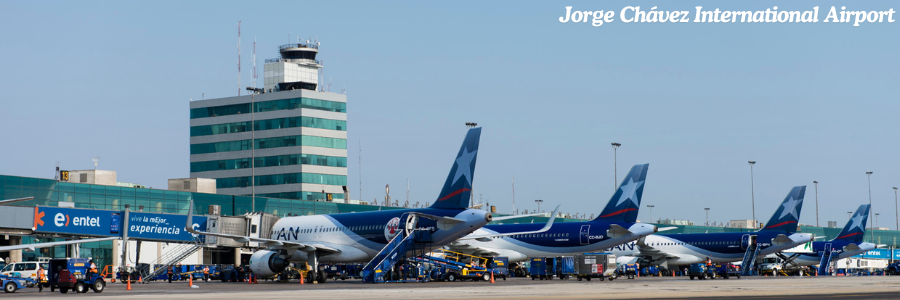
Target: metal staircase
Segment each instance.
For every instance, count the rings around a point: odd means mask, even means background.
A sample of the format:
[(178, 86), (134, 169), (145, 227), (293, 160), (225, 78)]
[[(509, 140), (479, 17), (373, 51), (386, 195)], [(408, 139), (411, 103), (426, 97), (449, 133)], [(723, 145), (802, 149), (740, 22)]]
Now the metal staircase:
[(833, 244), (829, 243), (825, 245), (825, 250), (821, 252), (820, 265), (819, 263), (817, 274), (826, 275), (830, 275), (829, 268), (832, 261), (832, 255), (833, 253), (831, 245)]
[(741, 275), (747, 276), (752, 275), (753, 269), (759, 250), (758, 243), (750, 243), (748, 246), (742, 261), (741, 270)]
[(415, 229), (415, 220), (408, 220), (416, 217), (405, 213), (400, 219), (400, 224), (412, 224), (400, 229), (396, 236), (369, 262), (365, 266), (362, 271), (363, 281), (373, 283), (387, 282), (385, 275), (399, 263), (404, 262), (409, 257), (408, 252), (413, 251), (414, 255), (420, 250), (424, 251), (428, 244), (432, 243), (430, 232), (429, 230), (421, 230)]
[(185, 243), (181, 244), (178, 244), (167, 250), (166, 253), (161, 256), (155, 261), (151, 263), (151, 265), (153, 270), (145, 274), (142, 270), (142, 279), (144, 284), (159, 275), (167, 271), (168, 267), (179, 263), (189, 256), (192, 255), (203, 247), (197, 243)]

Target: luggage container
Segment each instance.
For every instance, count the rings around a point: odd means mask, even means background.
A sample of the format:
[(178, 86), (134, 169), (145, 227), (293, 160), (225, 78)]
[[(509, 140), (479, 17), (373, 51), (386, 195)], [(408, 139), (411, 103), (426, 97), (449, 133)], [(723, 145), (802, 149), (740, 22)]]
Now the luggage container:
[(589, 253), (587, 254), (575, 256), (573, 260), (577, 280), (585, 279), (589, 281), (593, 278), (598, 278), (602, 281), (608, 278), (610, 281), (616, 279), (618, 276), (617, 270), (616, 257), (614, 254), (606, 253)]
[(537, 279), (543, 280), (545, 279), (549, 279), (547, 272), (547, 262), (546, 258), (531, 258), (529, 271), (531, 275), (532, 280)]
[(508, 261), (508, 257), (493, 257), (491, 260), (491, 264), (490, 266), (494, 273), (495, 277), (499, 277), (505, 280), (509, 275)]
[(567, 279), (572, 276), (576, 275), (574, 264), (574, 257), (570, 256), (563, 256), (559, 257), (556, 257), (555, 262), (555, 272), (556, 276), (560, 279)]

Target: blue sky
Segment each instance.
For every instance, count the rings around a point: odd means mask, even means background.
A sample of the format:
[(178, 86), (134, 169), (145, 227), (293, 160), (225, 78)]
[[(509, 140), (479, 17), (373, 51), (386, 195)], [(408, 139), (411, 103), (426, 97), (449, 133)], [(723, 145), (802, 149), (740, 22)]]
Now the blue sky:
[[(515, 175), (517, 208), (536, 209), (533, 199), (543, 199), (545, 210), (562, 203), (564, 212), (598, 213), (613, 191), (613, 155), (610, 142), (623, 143), (618, 152), (619, 178), (634, 164), (651, 163), (642, 204), (654, 204), (653, 218), (704, 220), (704, 207), (711, 207), (710, 221), (750, 218), (750, 176), (747, 160), (759, 161), (754, 168), (757, 219), (766, 221), (793, 185), (810, 185), (800, 222), (815, 224), (813, 180), (819, 180), (820, 224), (832, 219), (843, 225), (849, 212), (868, 201), (866, 171), (872, 171), (873, 212), (882, 213), (878, 225), (895, 227), (893, 186), (900, 186), (898, 128), (898, 23), (853, 24), (624, 24), (618, 20), (600, 27), (558, 22), (567, 5), (586, 10), (620, 10), (627, 5), (658, 6), (660, 10), (693, 10), (694, 6), (732, 10), (806, 10), (814, 6), (850, 5), (849, 10), (898, 10), (895, 2), (784, 1), (766, 2), (657, 1), (623, 2), (427, 2), (263, 1), (245, 2), (155, 1), (137, 2), (1, 1), (0, 6), (0, 82), (4, 83), (0, 124), (4, 127), (1, 174), (52, 178), (56, 160), (65, 169), (92, 169), (91, 156), (101, 156), (100, 168), (118, 171), (118, 180), (165, 188), (167, 179), (189, 176), (189, 100), (236, 95), (237, 91), (236, 21), (242, 21), (243, 86), (250, 84), (252, 42), (255, 35), (259, 62), (277, 56), (277, 46), (297, 37), (319, 39), (326, 78), (333, 78), (332, 91), (348, 90), (349, 182), (353, 198), (359, 198), (359, 149), (362, 144), (362, 200), (384, 199), (384, 184), (392, 184), (392, 198), (405, 200), (404, 186), (409, 178), (411, 202), (434, 202), (465, 133), (465, 122), (479, 122), (484, 128), (474, 183), (477, 195), (506, 213), (512, 208), (511, 178)], [(649, 219), (649, 211), (643, 208), (639, 218)]]

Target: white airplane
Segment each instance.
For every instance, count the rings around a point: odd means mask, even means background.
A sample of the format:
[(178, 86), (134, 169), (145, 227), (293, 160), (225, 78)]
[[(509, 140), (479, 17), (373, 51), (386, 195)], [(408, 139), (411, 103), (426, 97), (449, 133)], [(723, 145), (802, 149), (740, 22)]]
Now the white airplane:
[[(491, 213), (483, 210), (466, 208), (470, 197), (480, 137), (481, 128), (474, 128), (469, 130), (437, 200), (429, 208), (407, 209), (289, 217), (283, 218), (274, 223), (270, 238), (258, 238), (199, 231), (187, 226), (186, 230), (192, 233), (233, 239), (239, 242), (254, 241), (269, 247), (256, 252), (251, 256), (250, 267), (254, 273), (262, 277), (272, 276), (281, 272), (292, 262), (308, 262), (319, 275), (309, 279), (314, 282), (325, 282), (324, 271), (317, 266), (321, 262), (345, 263), (350, 262), (366, 262), (374, 258), (402, 229), (408, 234), (415, 229), (425, 229), (431, 231), (432, 247), (438, 248), (471, 233), (494, 219)], [(192, 207), (186, 224), (191, 225)]]
[(569, 222), (556, 224), (544, 232), (536, 231), (541, 224), (511, 224), (487, 225), (468, 236), (446, 247), (451, 250), (468, 254), (487, 256), (506, 256), (510, 262), (523, 261), (530, 257), (552, 257), (602, 251), (641, 238), (659, 231), (655, 225), (636, 222), (649, 164), (640, 164), (633, 167), (597, 218), (586, 222)]
[(754, 232), (697, 233), (691, 234), (661, 234), (648, 236), (639, 240), (633, 244), (622, 245), (609, 250), (617, 255), (619, 263), (634, 263), (642, 260), (667, 269), (669, 265), (684, 265), (703, 262), (707, 256), (713, 262), (732, 262), (742, 260), (749, 245), (757, 242), (759, 249), (757, 256), (764, 256), (797, 246), (812, 240), (812, 235), (808, 233), (797, 233), (798, 221), (805, 193), (806, 186), (797, 186), (791, 190), (764, 228)]

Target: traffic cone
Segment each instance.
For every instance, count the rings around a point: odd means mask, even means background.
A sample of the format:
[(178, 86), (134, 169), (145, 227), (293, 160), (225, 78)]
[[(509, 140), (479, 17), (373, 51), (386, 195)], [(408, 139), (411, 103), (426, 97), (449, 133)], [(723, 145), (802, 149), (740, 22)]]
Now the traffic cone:
[(126, 280), (127, 284), (127, 286), (126, 290), (132, 290), (131, 285), (131, 280)]
[(142, 279), (142, 275), (140, 276), (139, 277), (139, 282), (142, 283), (143, 283)]
[(194, 276), (190, 275), (189, 276), (189, 287), (192, 287), (193, 286), (192, 277)]
[(490, 283), (495, 283), (494, 275), (492, 271), (491, 274)]
[(300, 283), (301, 285), (305, 284), (304, 281), (304, 275), (303, 277), (302, 272), (300, 278)]

